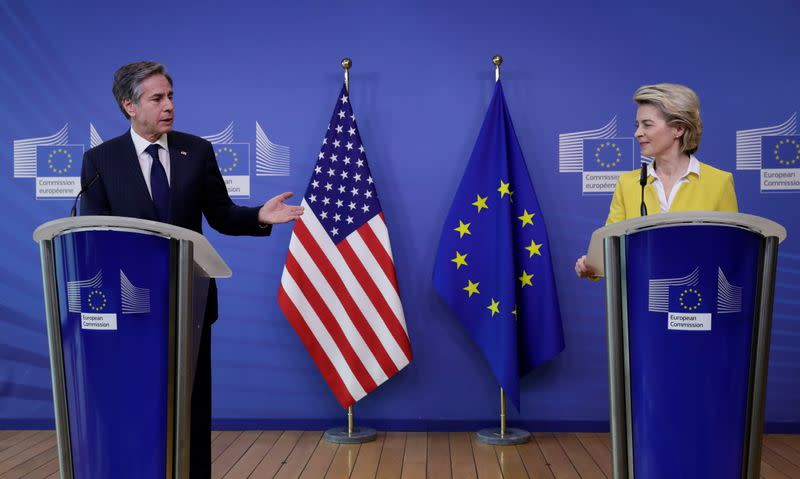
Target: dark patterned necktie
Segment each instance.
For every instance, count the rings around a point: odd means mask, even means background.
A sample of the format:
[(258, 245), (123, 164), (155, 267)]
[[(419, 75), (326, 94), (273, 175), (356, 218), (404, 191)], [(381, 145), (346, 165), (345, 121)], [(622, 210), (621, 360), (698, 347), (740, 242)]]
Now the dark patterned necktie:
[(159, 222), (167, 222), (169, 215), (170, 193), (170, 188), (165, 170), (159, 158), (158, 150), (162, 147), (157, 144), (151, 144), (145, 150), (153, 159), (150, 176), (150, 183), (153, 201)]

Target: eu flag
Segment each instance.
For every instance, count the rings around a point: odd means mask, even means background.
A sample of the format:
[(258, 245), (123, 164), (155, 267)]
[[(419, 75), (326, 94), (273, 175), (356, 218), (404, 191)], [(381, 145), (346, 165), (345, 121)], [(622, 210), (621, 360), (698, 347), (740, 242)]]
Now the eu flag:
[(245, 143), (219, 143), (213, 145), (218, 165), (223, 176), (244, 176), (249, 175), (249, 144)]
[(110, 289), (102, 288), (81, 288), (80, 292), (81, 298), (81, 313), (112, 313), (117, 312), (118, 306), (115, 301), (116, 299)]
[(54, 177), (58, 176), (67, 177), (75, 177), (80, 176), (80, 160), (83, 154), (83, 145), (37, 145), (36, 149), (37, 159), (37, 177)]
[(669, 312), (678, 313), (712, 313), (716, 302), (715, 291), (715, 287), (702, 287), (707, 285), (702, 284), (696, 285), (677, 285), (669, 287)]
[(583, 171), (629, 171), (634, 168), (633, 155), (633, 140), (629, 138), (607, 138), (603, 139), (584, 139), (583, 144), (584, 156)]
[(769, 169), (777, 169), (800, 168), (800, 136), (794, 135), (787, 135), (783, 136), (762, 136), (762, 168)]
[(530, 370), (552, 358), (564, 348), (563, 332), (544, 221), (506, 104), (501, 84), (497, 81), (492, 101), (442, 231), (434, 268), (433, 280), (434, 286), (463, 324), (486, 358), (499, 384), (519, 409), (519, 379)]

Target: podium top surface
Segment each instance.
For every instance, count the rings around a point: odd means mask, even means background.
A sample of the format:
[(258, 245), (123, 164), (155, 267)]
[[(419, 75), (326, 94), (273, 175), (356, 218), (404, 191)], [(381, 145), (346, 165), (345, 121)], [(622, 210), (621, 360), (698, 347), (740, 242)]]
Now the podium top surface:
[(161, 236), (166, 238), (191, 241), (194, 246), (193, 258), (195, 263), (202, 268), (209, 277), (216, 278), (226, 278), (232, 276), (232, 272), (226, 263), (209, 242), (206, 237), (194, 231), (168, 224), (147, 220), (126, 217), (110, 216), (80, 216), (56, 219), (40, 225), (33, 233), (33, 239), (38, 242), (52, 239), (60, 234), (80, 231), (99, 230), (111, 230), (130, 231)]
[(627, 235), (638, 231), (656, 228), (691, 225), (712, 225), (736, 227), (749, 230), (766, 237), (777, 237), (780, 243), (787, 237), (786, 229), (774, 221), (761, 217), (747, 214), (727, 212), (699, 211), (688, 211), (686, 212), (662, 213), (640, 217), (612, 224), (595, 230), (592, 235), (587, 256), (587, 264), (602, 277), (604, 273), (604, 239), (608, 237)]

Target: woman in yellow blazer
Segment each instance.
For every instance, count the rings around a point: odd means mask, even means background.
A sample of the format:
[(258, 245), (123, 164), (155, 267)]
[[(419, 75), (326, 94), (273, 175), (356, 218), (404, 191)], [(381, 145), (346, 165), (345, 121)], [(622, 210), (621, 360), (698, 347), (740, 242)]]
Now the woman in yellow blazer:
[[(644, 192), (644, 199), (649, 214), (683, 211), (718, 211), (737, 212), (738, 208), (732, 174), (702, 163), (694, 156), (699, 146), (703, 128), (699, 108), (699, 101), (695, 93), (687, 87), (675, 84), (658, 84), (640, 87), (634, 95), (634, 101), (638, 104), (635, 136), (639, 144), (642, 155), (655, 158), (647, 170), (648, 176)], [(640, 171), (636, 170), (620, 175), (611, 203), (606, 225), (640, 216), (641, 188), (639, 181)], [(594, 273), (586, 264), (586, 257), (582, 256), (577, 261), (575, 267), (576, 274), (581, 277), (594, 277)]]

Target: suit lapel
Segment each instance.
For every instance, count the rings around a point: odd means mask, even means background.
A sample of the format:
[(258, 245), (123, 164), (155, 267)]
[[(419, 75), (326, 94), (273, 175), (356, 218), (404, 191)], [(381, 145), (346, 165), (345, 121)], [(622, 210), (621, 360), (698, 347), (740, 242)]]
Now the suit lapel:
[(123, 178), (131, 178), (131, 192), (132, 200), (138, 204), (147, 205), (144, 209), (147, 211), (148, 219), (157, 220), (156, 210), (145, 181), (130, 131), (124, 135), (125, 141), (125, 146), (122, 161), (124, 172)]
[(178, 142), (175, 135), (168, 134), (168, 142), (170, 158), (170, 222), (174, 221), (175, 215), (183, 189), (182, 180), (186, 179), (185, 171), (188, 159), (186, 148)]

